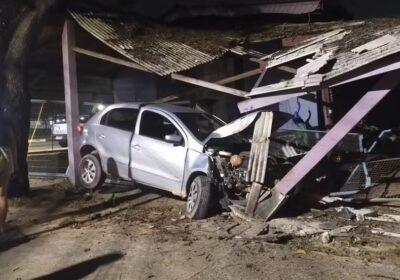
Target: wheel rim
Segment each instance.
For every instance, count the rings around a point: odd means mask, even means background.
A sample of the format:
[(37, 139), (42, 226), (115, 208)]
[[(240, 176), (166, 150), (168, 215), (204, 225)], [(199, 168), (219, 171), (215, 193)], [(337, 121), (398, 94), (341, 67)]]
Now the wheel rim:
[(93, 183), (95, 179), (96, 175), (96, 167), (94, 162), (90, 159), (86, 159), (83, 163), (82, 168), (82, 172), (81, 176), (84, 183), (89, 184)]
[(188, 214), (189, 212), (190, 214), (193, 210), (197, 201), (198, 197), (199, 188), (196, 182), (192, 182), (192, 183), (190, 186), (189, 194), (188, 197), (186, 206)]

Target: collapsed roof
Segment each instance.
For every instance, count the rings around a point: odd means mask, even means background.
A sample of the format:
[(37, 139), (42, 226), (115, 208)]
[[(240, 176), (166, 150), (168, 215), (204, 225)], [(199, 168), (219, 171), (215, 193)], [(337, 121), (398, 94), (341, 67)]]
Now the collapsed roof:
[(337, 28), (349, 28), (355, 24), (351, 22), (318, 23), (310, 24), (276, 24), (258, 25), (254, 28), (243, 23), (241, 28), (222, 29), (214, 28), (210, 29), (186, 28), (175, 26), (168, 26), (151, 23), (142, 24), (130, 19), (122, 19), (116, 15), (70, 12), (75, 21), (84, 29), (96, 38), (128, 59), (138, 64), (151, 73), (163, 76), (187, 70), (203, 64), (208, 63), (221, 57), (229, 51), (237, 53), (239, 46), (247, 52), (241, 52), (257, 57), (262, 57), (266, 55), (246, 49), (246, 44), (269, 41), (276, 39), (299, 35), (319, 34)]
[[(299, 68), (295, 69), (295, 74), (291, 79), (284, 81), (259, 87), (253, 89), (248, 96), (258, 96), (284, 93), (305, 92), (309, 92), (318, 89), (325, 88), (366, 73), (375, 70), (375, 74), (381, 73), (375, 69), (387, 65), (396, 65), (400, 59), (400, 20), (397, 19), (393, 20), (376, 20), (356, 25), (350, 28), (343, 28), (334, 30), (312, 38), (304, 42), (299, 46), (286, 50), (277, 52), (261, 58), (266, 64), (266, 74), (268, 74), (268, 70), (276, 67), (281, 66), (299, 59), (304, 59), (304, 64)], [(380, 62), (379, 66), (376, 64)]]

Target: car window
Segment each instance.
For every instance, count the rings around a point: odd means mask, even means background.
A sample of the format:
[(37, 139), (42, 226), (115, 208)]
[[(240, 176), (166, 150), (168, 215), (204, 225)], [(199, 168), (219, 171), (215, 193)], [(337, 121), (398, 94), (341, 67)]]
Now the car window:
[(182, 136), (181, 134), (174, 124), (171, 123), (168, 119), (161, 115), (157, 113), (149, 111), (144, 111), (142, 114), (140, 127), (139, 134), (145, 136), (165, 141), (165, 136), (173, 134)]
[(193, 135), (201, 141), (205, 140), (213, 131), (223, 126), (225, 124), (210, 114), (202, 113), (175, 113), (178, 117), (185, 125), (189, 129)]
[(129, 131), (133, 131), (137, 120), (139, 110), (130, 108), (118, 108), (110, 111), (103, 116), (100, 123), (103, 125), (115, 128)]

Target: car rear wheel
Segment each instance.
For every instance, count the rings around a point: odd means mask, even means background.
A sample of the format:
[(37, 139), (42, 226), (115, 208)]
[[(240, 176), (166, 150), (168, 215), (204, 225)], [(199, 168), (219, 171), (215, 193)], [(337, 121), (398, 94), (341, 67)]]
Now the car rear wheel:
[(194, 178), (191, 182), (189, 188), (188, 196), (186, 206), (186, 214), (189, 218), (194, 219), (202, 219), (206, 218), (209, 213), (211, 209), (212, 203), (211, 189), (211, 185), (210, 181), (208, 177), (204, 175), (199, 175)]
[(80, 162), (79, 171), (79, 177), (81, 186), (87, 189), (91, 190), (101, 186), (105, 182), (106, 176), (102, 169), (100, 161), (97, 155), (92, 153), (93, 154), (88, 154), (83, 157)]

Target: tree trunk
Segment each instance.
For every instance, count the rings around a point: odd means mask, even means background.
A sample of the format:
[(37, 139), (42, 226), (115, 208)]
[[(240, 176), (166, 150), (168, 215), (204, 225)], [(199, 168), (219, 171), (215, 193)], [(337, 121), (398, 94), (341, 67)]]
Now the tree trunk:
[(29, 194), (29, 185), (27, 161), (28, 139), (30, 127), (30, 95), (28, 89), (28, 60), (31, 50), (35, 44), (36, 35), (40, 30), (45, 16), (48, 10), (57, 0), (37, 0), (32, 7), (26, 7), (22, 10), (22, 14), (10, 40), (8, 46), (3, 62), (3, 75), (2, 79), (4, 91), (3, 90), (2, 106), (6, 115), (8, 115), (15, 129), (16, 138), (16, 142), (18, 150), (17, 159), (17, 175), (10, 181), (9, 192), (10, 196), (20, 196)]

